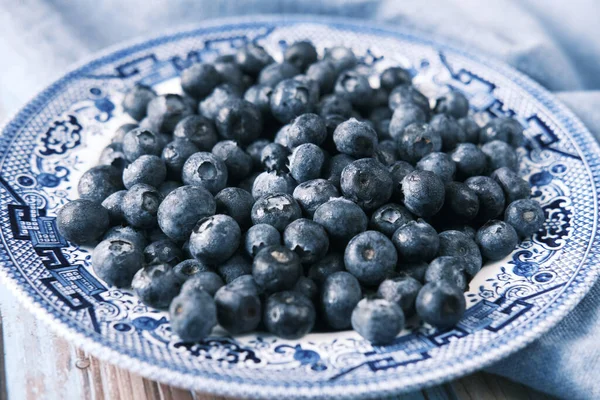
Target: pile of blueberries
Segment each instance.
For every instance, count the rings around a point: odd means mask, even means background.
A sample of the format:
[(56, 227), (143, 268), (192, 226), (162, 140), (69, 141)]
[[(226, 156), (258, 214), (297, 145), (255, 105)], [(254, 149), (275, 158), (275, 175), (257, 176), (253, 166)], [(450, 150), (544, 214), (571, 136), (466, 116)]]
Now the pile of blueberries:
[(387, 68), (378, 77), (346, 47), (327, 48), (320, 59), (313, 44), (303, 41), (287, 46), (282, 62), (276, 62), (261, 46), (252, 43), (211, 63), (196, 63), (181, 73), (183, 94), (157, 95), (149, 86), (137, 85), (127, 93), (121, 106), (137, 123), (120, 126), (110, 145), (102, 151), (99, 164), (84, 173), (78, 185), (79, 199), (67, 203), (58, 211), (58, 226), (62, 235), (74, 244), (94, 244), (92, 262), (95, 273), (110, 286), (132, 289), (150, 307), (169, 310), (172, 329), (183, 341), (197, 341), (209, 335), (217, 323), (233, 335), (263, 329), (285, 339), (298, 338), (314, 330), (343, 330), (351, 327), (374, 344), (389, 344), (405, 326), (405, 318), (415, 315), (435, 327), (446, 328), (458, 322), (465, 310), (464, 291), (485, 260), (502, 260), (521, 240), (541, 229), (546, 215), (538, 203), (530, 198), (530, 184), (518, 176), (517, 147), (523, 143), (523, 128), (512, 118), (495, 118), (481, 128), (468, 114), (469, 104), (466, 96), (452, 91), (432, 102), (411, 84), (411, 73), (400, 67)]

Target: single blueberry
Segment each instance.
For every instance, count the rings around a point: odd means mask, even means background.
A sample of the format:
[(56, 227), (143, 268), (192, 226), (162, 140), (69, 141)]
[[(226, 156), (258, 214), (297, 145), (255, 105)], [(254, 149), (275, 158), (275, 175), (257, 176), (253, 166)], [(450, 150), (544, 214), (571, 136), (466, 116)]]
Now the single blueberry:
[(221, 81), (221, 76), (212, 64), (206, 63), (196, 63), (181, 72), (181, 87), (186, 94), (196, 99), (202, 99), (209, 95), (213, 90)]
[(227, 83), (233, 86), (240, 88), (240, 90), (244, 90), (248, 88), (253, 82), (254, 84), (254, 79), (248, 75), (244, 74), (240, 67), (233, 61), (228, 61), (215, 61), (213, 65), (219, 76), (221, 82)]
[(165, 163), (161, 158), (153, 155), (144, 155), (139, 157), (126, 167), (123, 173), (123, 182), (126, 188), (128, 189), (137, 184), (146, 184), (157, 188), (166, 178), (167, 170)]
[(374, 97), (374, 91), (369, 82), (368, 77), (354, 70), (347, 70), (338, 75), (334, 89), (335, 94), (347, 99), (354, 107), (363, 108), (368, 107)]
[(515, 150), (507, 143), (498, 140), (494, 140), (484, 144), (481, 148), (481, 150), (486, 156), (488, 170), (493, 171), (500, 168), (505, 167), (517, 172), (519, 167), (518, 156)]
[(443, 205), (445, 197), (444, 183), (437, 175), (429, 171), (416, 170), (406, 175), (402, 182), (402, 187), (404, 198), (405, 207), (414, 214), (421, 217), (427, 217), (432, 216), (439, 212)]
[(417, 169), (432, 172), (442, 179), (443, 182), (451, 182), (453, 179), (456, 172), (456, 164), (447, 153), (439, 152), (432, 152), (422, 158), (416, 165)]
[(445, 114), (438, 114), (433, 117), (430, 122), (430, 126), (438, 133), (442, 139), (442, 149), (445, 151), (453, 150), (459, 143), (465, 142), (466, 138), (466, 134), (456, 120), (452, 117)]
[(128, 161), (133, 161), (143, 155), (153, 155), (160, 156), (163, 147), (165, 143), (162, 142), (162, 138), (157, 134), (149, 130), (141, 128), (136, 128), (130, 131), (124, 136), (123, 145), (123, 151)]
[(339, 73), (350, 68), (352, 68), (357, 65), (358, 61), (357, 58), (351, 49), (341, 46), (335, 46), (330, 48), (326, 48), (325, 50), (323, 59), (332, 63), (337, 73)]
[(190, 236), (190, 251), (194, 258), (202, 262), (210, 263), (219, 263), (228, 259), (235, 253), (239, 246), (241, 239), (241, 231), (239, 226), (235, 220), (227, 215), (218, 214), (213, 216), (203, 218), (198, 221)]
[(291, 121), (295, 118), (303, 114), (312, 112), (318, 101), (318, 93), (315, 94), (310, 85), (299, 80), (293, 79), (284, 79), (275, 86), (270, 99), (271, 111), (274, 117), (282, 123), (287, 123)]
[(280, 83), (285, 80), (289, 80), (295, 76), (300, 74), (302, 72), (293, 65), (287, 62), (280, 63), (273, 63), (269, 65), (260, 71), (258, 78), (258, 83), (273, 87), (276, 87)]
[(286, 247), (298, 254), (302, 263), (313, 263), (320, 260), (326, 255), (329, 248), (329, 238), (323, 227), (314, 221), (304, 218), (300, 218), (290, 223), (285, 229), (283, 233), (283, 240)]
[(280, 173), (272, 171), (274, 172), (263, 172), (257, 176), (253, 183), (252, 190), (252, 195), (256, 201), (257, 200), (262, 197), (281, 193), (288, 194), (292, 194), (297, 184), (297, 183), (291, 175), (287, 173)]
[(80, 178), (77, 188), (80, 198), (89, 200), (100, 203), (106, 199), (110, 195), (120, 190), (124, 189), (123, 183), (121, 177), (120, 171), (114, 167), (106, 165), (100, 165), (87, 170)]
[(369, 226), (374, 229), (383, 233), (389, 237), (391, 237), (398, 228), (413, 220), (413, 216), (404, 206), (393, 203), (389, 203), (382, 206), (373, 212), (370, 221)]
[[(200, 151), (201, 150), (197, 147), (188, 139), (176, 138), (176, 139), (166, 144), (162, 151), (161, 157), (166, 167), (169, 176), (175, 179), (181, 179), (181, 173), (185, 162), (191, 155)], [(144, 157), (152, 157), (150, 156), (141, 156)], [(158, 187), (160, 185), (154, 185)]]
[(211, 120), (205, 117), (198, 115), (191, 115), (181, 120), (175, 127), (173, 135), (175, 139), (187, 139), (198, 148), (198, 151), (210, 151), (217, 142), (218, 138), (216, 128)]
[(231, 140), (219, 141), (213, 148), (211, 153), (224, 162), (228, 170), (228, 177), (238, 180), (244, 178), (250, 174), (253, 165), (251, 157), (235, 142)]
[(274, 171), (284, 173), (288, 172), (289, 157), (290, 153), (289, 149), (281, 144), (275, 143), (268, 143), (262, 150), (260, 156), (260, 160), (262, 165), (266, 171)]
[(77, 199), (67, 203), (58, 210), (57, 217), (57, 227), (60, 234), (67, 240), (76, 244), (81, 244), (92, 243), (102, 236), (109, 226), (109, 214), (107, 210), (99, 204), (85, 199)]
[(302, 72), (311, 64), (317, 61), (318, 55), (316, 50), (314, 46), (311, 42), (305, 41), (300, 41), (294, 43), (287, 48), (284, 53), (284, 60), (289, 63), (293, 65)]
[(248, 43), (247, 45), (239, 49), (238, 50), (235, 55), (235, 60), (242, 70), (247, 73), (254, 76), (258, 75), (261, 70), (270, 64), (274, 62), (273, 58), (269, 55), (263, 47), (255, 43)]
[(319, 146), (311, 143), (305, 143), (295, 148), (290, 157), (290, 173), (296, 182), (300, 183), (319, 178), (325, 162), (325, 155)]
[(473, 176), (477, 176), (483, 174), (487, 168), (487, 159), (485, 154), (479, 147), (472, 143), (460, 143), (450, 154), (450, 156), (456, 165), (456, 174), (458, 179), (463, 180)]
[(407, 85), (411, 83), (412, 78), (410, 74), (406, 69), (399, 67), (390, 67), (383, 71), (380, 76), (380, 84), (382, 88), (388, 91), (391, 91), (398, 86), (403, 85)]
[(503, 221), (491, 220), (480, 228), (477, 232), (476, 237), (476, 241), (479, 246), (482, 255), (486, 258), (493, 261), (501, 260), (512, 252), (518, 243), (518, 236), (513, 226)]
[(184, 257), (180, 247), (170, 240), (166, 239), (165, 240), (161, 240), (150, 243), (143, 251), (145, 262), (147, 264), (167, 264), (173, 266), (177, 265)]
[[(175, 274), (177, 274), (182, 281), (187, 281), (191, 279), (191, 278), (204, 272), (209, 272), (214, 274), (214, 271), (209, 266), (194, 259), (187, 259), (180, 262), (173, 267)], [(214, 296), (214, 291), (210, 294)]]
[(375, 345), (383, 345), (391, 343), (404, 327), (405, 319), (402, 309), (396, 304), (384, 299), (377, 299), (365, 298), (360, 301), (352, 313), (351, 320), (352, 328), (363, 337), (371, 342)]
[[(426, 114), (421, 107), (413, 103), (408, 103), (398, 106), (394, 111), (389, 124), (388, 133), (393, 139), (399, 141), (404, 134), (406, 129), (412, 124), (416, 124), (420, 126), (424, 125), (429, 126), (425, 124), (428, 120), (427, 114)], [(436, 151), (441, 150), (441, 137), (439, 137), (439, 133), (430, 128), (429, 129), (436, 134), (436, 137), (433, 144), (433, 148), (437, 148), (439, 142), (439, 147)], [(414, 131), (410, 133), (414, 136)]]
[(396, 230), (392, 236), (392, 241), (398, 251), (398, 255), (401, 260), (410, 262), (425, 261), (429, 261), (435, 257), (438, 252), (440, 242), (438, 234), (433, 227), (424, 221), (420, 219), (416, 221), (410, 221), (405, 224)]
[(390, 174), (387, 168), (378, 161), (372, 158), (365, 158), (357, 160), (346, 166), (342, 172), (340, 182), (341, 190), (345, 197), (353, 201), (366, 210), (373, 210), (386, 203), (391, 197), (393, 190), (393, 182)]
[(187, 342), (193, 342), (201, 340), (210, 335), (211, 331), (217, 325), (217, 316), (216, 305), (211, 295), (204, 291), (198, 291), (188, 292), (186, 291), (173, 299), (169, 309), (169, 315), (172, 330), (177, 334), (182, 341)]
[(395, 110), (401, 107), (409, 105), (414, 105), (421, 109), (427, 118), (431, 112), (430, 108), (429, 99), (415, 87), (409, 84), (404, 84), (394, 87), (391, 91), (388, 100), (388, 105), (391, 110)]
[(274, 227), (267, 224), (255, 224), (244, 234), (243, 241), (243, 246), (247, 255), (253, 257), (264, 247), (281, 244), (281, 233)]
[(356, 118), (352, 118), (338, 125), (333, 134), (333, 139), (337, 149), (340, 152), (358, 158), (372, 156), (377, 148), (378, 142), (377, 134), (369, 123), (358, 121)]
[(227, 139), (235, 140), (243, 144), (247, 144), (257, 139), (262, 132), (263, 124), (262, 115), (259, 109), (253, 104), (247, 101), (237, 98), (232, 98), (222, 104), (215, 117), (215, 123), (217, 130), (221, 136)]
[(322, 317), (330, 328), (337, 330), (346, 329), (351, 326), (351, 317), (354, 309), (362, 297), (361, 287), (357, 279), (350, 273), (343, 271), (333, 273), (326, 277), (321, 289), (321, 305)]
[(443, 218), (448, 220), (463, 221), (469, 221), (474, 219), (477, 215), (479, 211), (479, 199), (476, 192), (464, 183), (458, 182), (450, 182), (445, 188), (445, 200), (442, 210)]
[(263, 248), (259, 251), (254, 258), (252, 266), (252, 275), (259, 288), (268, 293), (272, 293), (280, 291), (293, 289), (297, 281), (302, 274), (302, 267), (300, 257), (293, 251), (281, 245), (274, 245)]
[(341, 198), (337, 199), (333, 199), (323, 204), (316, 209), (313, 218), (313, 220), (323, 226), (332, 240), (341, 243), (346, 243), (357, 234), (366, 230), (368, 222), (368, 218), (362, 209), (350, 200)]
[(183, 282), (178, 275), (174, 273), (172, 265), (167, 264), (155, 264), (148, 265), (138, 271), (133, 278), (131, 286), (138, 298), (145, 304), (151, 307), (159, 309), (168, 309), (171, 302), (179, 293)]
[(397, 146), (398, 154), (400, 159), (413, 164), (417, 162), (429, 153), (441, 151), (442, 145), (441, 135), (428, 124), (415, 123), (408, 126), (397, 139)]
[(244, 95), (244, 100), (248, 101), (257, 107), (260, 111), (262, 115), (264, 120), (271, 117), (270, 102), (270, 98), (274, 89), (270, 86), (262, 84), (256, 84), (247, 89)]
[(391, 240), (381, 233), (376, 231), (365, 231), (352, 238), (346, 247), (344, 257), (344, 262), (347, 270), (351, 273), (363, 284), (370, 286), (378, 285), (385, 279), (392, 274), (396, 266), (398, 255)]
[(323, 179), (313, 179), (300, 184), (293, 190), (293, 198), (297, 201), (305, 215), (312, 218), (316, 209), (321, 205), (334, 198), (339, 197), (339, 193), (334, 184), (327, 180)]
[(259, 198), (253, 205), (251, 213), (251, 217), (254, 224), (258, 224), (265, 223), (273, 226), (281, 232), (294, 220), (301, 218), (302, 214), (300, 207), (291, 195), (283, 193), (277, 193), (275, 194), (267, 195)]
[(215, 300), (217, 308), (217, 319), (220, 325), (232, 334), (239, 334), (252, 331), (257, 328), (261, 320), (262, 314), (262, 307), (257, 288), (252, 276), (246, 275), (238, 278), (218, 290), (215, 295)]
[(541, 229), (546, 218), (544, 211), (537, 201), (529, 199), (521, 199), (510, 203), (506, 209), (504, 216), (504, 220), (513, 227), (519, 236), (524, 237), (529, 237)]
[(110, 286), (115, 286), (120, 288), (129, 287), (136, 272), (142, 268), (144, 262), (144, 258), (141, 249), (136, 247), (134, 243), (123, 238), (102, 240), (94, 249), (92, 256), (92, 264), (95, 274)]
[(475, 242), (473, 237), (469, 237), (466, 233), (456, 230), (450, 230), (439, 233), (439, 247), (438, 256), (451, 256), (463, 258), (467, 263), (465, 266), (465, 271), (469, 277), (473, 277), (482, 267), (482, 257), (479, 248)]
[(333, 89), (334, 84), (336, 79), (337, 72), (333, 63), (327, 60), (322, 60), (317, 62), (310, 65), (306, 71), (306, 75), (311, 79), (315, 81), (319, 84), (320, 93), (325, 94), (330, 93)]
[(123, 223), (125, 219), (122, 208), (122, 202), (124, 197), (127, 192), (126, 190), (121, 190), (112, 194), (105, 199), (101, 204), (108, 212), (110, 223), (112, 225)]
[(328, 115), (336, 114), (348, 118), (352, 113), (352, 103), (345, 97), (338, 94), (331, 94), (323, 97), (321, 99), (317, 106), (317, 110), (319, 115), (324, 118)]
[(477, 216), (477, 220), (484, 222), (497, 217), (503, 212), (505, 205), (505, 199), (503, 191), (499, 184), (492, 178), (485, 176), (477, 176), (466, 179), (465, 184), (476, 193), (479, 199), (479, 211)]
[[(203, 291), (209, 294), (212, 298), (218, 290), (226, 284), (217, 273), (210, 271), (204, 271), (202, 272), (197, 272), (192, 275), (186, 280), (181, 289), (181, 293), (196, 292)], [(185, 260), (187, 261), (198, 262), (194, 260)]]
[(456, 119), (463, 118), (467, 116), (469, 109), (469, 102), (465, 95), (459, 92), (452, 91), (440, 97), (436, 100), (436, 104), (434, 110), (436, 113), (440, 113), (445, 114), (452, 117)]
[(134, 246), (141, 251), (146, 247), (147, 243), (146, 239), (143, 233), (130, 226), (117, 225), (111, 228), (103, 235), (102, 240), (121, 239), (133, 243)]
[(316, 312), (313, 304), (310, 299), (298, 292), (294, 291), (285, 291), (273, 294), (266, 301), (264, 312), (264, 321), (267, 331), (279, 337), (286, 339), (297, 339), (305, 335), (311, 331), (315, 323), (316, 317)]
[(184, 164), (182, 171), (182, 180), (186, 185), (199, 186), (203, 187), (214, 194), (225, 188), (228, 177), (228, 171), (227, 167), (223, 161), (211, 153), (205, 152), (199, 152), (190, 156)]
[(148, 103), (157, 96), (155, 91), (151, 88), (145, 85), (137, 84), (129, 90), (126, 93), (122, 103), (123, 110), (133, 118), (138, 121), (142, 120), (146, 116)]
[(498, 183), (505, 195), (506, 204), (509, 204), (517, 200), (530, 198), (531, 188), (528, 182), (520, 177), (516, 172), (507, 167), (503, 167), (494, 171), (490, 176), (493, 179)]
[(191, 233), (197, 222), (202, 218), (213, 215), (216, 211), (216, 204), (212, 194), (202, 187), (185, 185), (176, 189), (166, 196), (158, 208), (157, 216), (159, 226), (166, 235), (173, 240), (178, 241), (184, 241), (189, 239)]
[(450, 327), (456, 324), (462, 317), (466, 309), (466, 302), (462, 290), (454, 285), (444, 281), (439, 282), (432, 282), (427, 284), (420, 290), (416, 300), (416, 310), (419, 317), (424, 321), (436, 327), (441, 329)]

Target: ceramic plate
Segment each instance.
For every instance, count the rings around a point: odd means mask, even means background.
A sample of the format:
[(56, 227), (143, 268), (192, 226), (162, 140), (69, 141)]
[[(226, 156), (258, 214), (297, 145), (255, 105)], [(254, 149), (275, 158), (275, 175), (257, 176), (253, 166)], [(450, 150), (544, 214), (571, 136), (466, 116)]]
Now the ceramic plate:
[[(183, 387), (223, 395), (271, 398), (329, 398), (380, 397), (443, 382), (483, 367), (525, 346), (558, 322), (575, 306), (595, 281), (600, 264), (600, 249), (592, 247), (597, 233), (600, 150), (591, 135), (576, 118), (541, 87), (509, 67), (446, 42), (394, 28), (345, 20), (304, 17), (254, 17), (204, 23), (199, 27), (167, 34), (110, 51), (76, 68), (34, 98), (4, 127), (0, 141), (0, 268), (5, 282), (36, 315), (93, 355), (153, 379)], [(403, 332), (391, 346), (375, 347), (352, 332), (309, 335), (297, 341), (285, 341), (262, 333), (232, 338), (220, 331), (198, 344), (181, 344), (171, 333), (167, 315), (144, 306), (130, 292), (107, 287), (92, 274), (89, 251), (69, 244), (57, 233), (55, 217), (58, 208), (76, 196), (76, 184), (83, 171), (96, 164), (101, 148), (109, 143), (112, 132), (127, 119), (120, 106), (124, 92), (138, 81), (155, 87), (158, 92), (178, 91), (177, 76), (193, 62), (210, 61), (248, 42), (256, 40), (281, 60), (281, 51), (290, 41), (310, 39), (320, 50), (337, 44), (351, 47), (364, 63), (379, 71), (391, 65), (402, 65), (415, 75), (414, 83), (431, 98), (453, 89), (468, 96), (474, 117), (481, 123), (496, 116), (515, 116), (526, 128), (526, 146), (520, 150), (520, 171), (533, 187), (533, 197), (543, 205), (547, 220), (542, 230), (523, 243), (506, 259), (487, 266), (473, 280), (466, 295), (469, 310), (455, 328), (442, 331), (416, 325)]]

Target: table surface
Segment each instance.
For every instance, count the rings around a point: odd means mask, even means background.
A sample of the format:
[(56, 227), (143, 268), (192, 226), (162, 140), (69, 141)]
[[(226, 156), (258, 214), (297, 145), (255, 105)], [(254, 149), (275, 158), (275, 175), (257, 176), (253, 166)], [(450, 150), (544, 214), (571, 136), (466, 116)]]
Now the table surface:
[[(0, 399), (55, 400), (87, 399), (92, 400), (112, 399), (127, 400), (210, 400), (223, 398), (181, 389), (146, 379), (110, 364), (99, 361), (55, 334), (43, 322), (38, 320), (24, 307), (20, 304), (8, 289), (0, 285), (0, 347), (4, 353), (0, 361)], [(479, 372), (447, 384), (401, 396), (402, 400), (490, 399), (502, 400), (507, 399), (539, 400), (552, 398), (524, 386), (490, 374)]]

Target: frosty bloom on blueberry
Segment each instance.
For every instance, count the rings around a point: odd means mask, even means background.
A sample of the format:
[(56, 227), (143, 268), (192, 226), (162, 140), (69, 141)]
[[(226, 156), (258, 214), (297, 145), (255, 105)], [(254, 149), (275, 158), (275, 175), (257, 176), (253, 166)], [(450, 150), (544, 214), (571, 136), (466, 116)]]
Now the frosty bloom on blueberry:
[(457, 324), (466, 310), (464, 292), (486, 262), (504, 260), (518, 244), (543, 228), (547, 214), (531, 196), (531, 185), (519, 175), (519, 148), (524, 142), (523, 128), (514, 117), (490, 118), (484, 127), (463, 93), (451, 90), (430, 99), (412, 83), (411, 69), (366, 65), (352, 50), (339, 46), (326, 48), (322, 55), (312, 43), (304, 40), (289, 44), (282, 55), (274, 58), (258, 43), (247, 43), (233, 54), (221, 56), (211, 62), (194, 63), (181, 73), (181, 94), (161, 93), (138, 83), (126, 93), (122, 105), (127, 117), (99, 156), (99, 164), (84, 172), (77, 186), (79, 197), (57, 211), (57, 226), (63, 237), (75, 245), (92, 245), (92, 269), (109, 287), (132, 288), (140, 301), (149, 307), (168, 311), (175, 339), (193, 343), (210, 335), (217, 324), (233, 336), (260, 329), (285, 339), (297, 339), (316, 329), (352, 329), (377, 346), (391, 343), (404, 328), (407, 318), (416, 318), (441, 330)]

